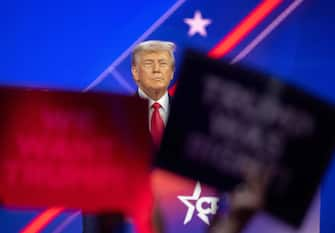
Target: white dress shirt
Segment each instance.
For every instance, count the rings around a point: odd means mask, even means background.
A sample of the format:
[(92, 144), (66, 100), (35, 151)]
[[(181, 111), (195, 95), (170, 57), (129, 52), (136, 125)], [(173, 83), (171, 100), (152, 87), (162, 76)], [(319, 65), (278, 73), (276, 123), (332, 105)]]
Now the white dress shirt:
[(149, 122), (149, 130), (151, 130), (151, 117), (154, 110), (152, 107), (152, 105), (156, 102), (160, 104), (161, 106), (161, 108), (159, 110), (160, 114), (165, 126), (166, 126), (168, 116), (169, 112), (169, 99), (168, 92), (165, 93), (160, 99), (156, 101), (152, 99), (144, 93), (144, 91), (139, 88), (138, 91), (139, 96), (142, 98), (149, 100)]

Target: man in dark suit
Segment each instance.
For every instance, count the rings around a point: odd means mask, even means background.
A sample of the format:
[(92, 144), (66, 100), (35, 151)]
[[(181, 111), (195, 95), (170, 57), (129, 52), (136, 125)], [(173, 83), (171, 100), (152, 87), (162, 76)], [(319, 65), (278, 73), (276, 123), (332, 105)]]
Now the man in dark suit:
[(153, 142), (158, 146), (168, 117), (170, 104), (171, 100), (168, 94), (168, 88), (170, 83), (173, 78), (175, 66), (175, 60), (174, 55), (175, 43), (164, 41), (151, 40), (140, 43), (134, 50), (132, 56), (132, 64), (131, 69), (134, 80), (138, 86), (138, 95), (141, 97), (149, 100), (149, 129), (153, 138)]
[[(137, 45), (134, 49), (132, 55), (132, 59), (131, 70), (134, 80), (138, 86), (137, 95), (142, 98), (148, 99), (149, 107), (148, 111), (149, 123), (149, 129), (151, 133), (154, 145), (158, 147), (163, 133), (164, 128), (167, 122), (171, 100), (168, 94), (168, 88), (170, 83), (173, 78), (175, 66), (175, 61), (174, 54), (175, 44), (171, 42), (153, 40), (143, 42)], [(121, 233), (129, 231), (129, 227), (125, 227), (125, 216), (118, 213), (112, 213), (108, 214), (102, 214), (97, 216), (93, 215), (83, 215), (83, 229), (84, 233)], [(161, 220), (159, 216), (158, 205), (157, 203), (148, 203), (147, 210), (143, 210), (143, 214), (149, 216), (142, 218), (154, 225), (155, 233), (159, 233), (163, 232)], [(152, 205), (155, 205), (154, 209)]]

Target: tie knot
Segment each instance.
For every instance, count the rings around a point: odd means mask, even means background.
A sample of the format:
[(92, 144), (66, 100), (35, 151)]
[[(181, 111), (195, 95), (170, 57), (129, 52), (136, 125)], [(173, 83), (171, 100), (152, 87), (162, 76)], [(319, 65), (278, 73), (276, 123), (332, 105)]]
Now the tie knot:
[(162, 106), (158, 103), (156, 102), (151, 106), (155, 109), (153, 110), (160, 110), (158, 109)]

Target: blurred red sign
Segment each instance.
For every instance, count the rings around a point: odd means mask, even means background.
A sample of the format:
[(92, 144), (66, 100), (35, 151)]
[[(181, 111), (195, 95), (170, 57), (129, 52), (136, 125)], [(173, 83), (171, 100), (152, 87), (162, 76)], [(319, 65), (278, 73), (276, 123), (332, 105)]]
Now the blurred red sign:
[(150, 198), (147, 190), (143, 192), (143, 187), (149, 187), (149, 175), (151, 163), (151, 144), (147, 126), (147, 103), (140, 98), (98, 93), (84, 93), (30, 90), (2, 88), (0, 92), (0, 185), (0, 198), (4, 204), (14, 206), (38, 207), (51, 206), (61, 206), (73, 208), (79, 208), (89, 212), (112, 211), (121, 211), (125, 213), (131, 213), (137, 206), (142, 205), (140, 198)]

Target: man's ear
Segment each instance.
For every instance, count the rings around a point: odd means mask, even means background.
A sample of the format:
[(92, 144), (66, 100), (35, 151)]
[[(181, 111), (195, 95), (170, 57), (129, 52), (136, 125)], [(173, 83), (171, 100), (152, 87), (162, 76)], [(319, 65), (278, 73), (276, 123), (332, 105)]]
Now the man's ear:
[(136, 81), (134, 82), (138, 82), (139, 81), (138, 72), (138, 71), (135, 65), (132, 65), (131, 68), (132, 75), (134, 80)]
[(172, 81), (174, 77), (174, 72), (173, 70), (170, 81)]

